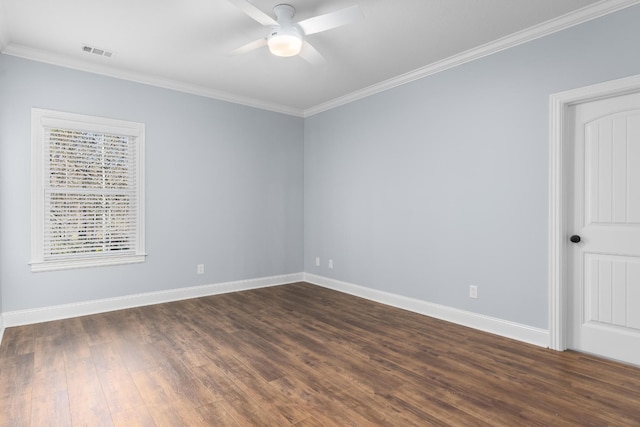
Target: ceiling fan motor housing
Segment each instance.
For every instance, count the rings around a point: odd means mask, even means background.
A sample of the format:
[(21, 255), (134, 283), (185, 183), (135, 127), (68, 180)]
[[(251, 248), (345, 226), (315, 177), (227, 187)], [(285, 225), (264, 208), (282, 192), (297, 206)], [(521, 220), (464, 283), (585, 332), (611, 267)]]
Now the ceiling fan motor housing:
[(283, 57), (288, 57), (297, 55), (300, 51), (302, 46), (302, 36), (299, 30), (293, 25), (292, 20), (295, 10), (291, 5), (285, 4), (281, 4), (274, 7), (273, 11), (276, 16), (279, 27), (274, 27), (267, 39), (267, 43), (271, 52), (275, 55)]

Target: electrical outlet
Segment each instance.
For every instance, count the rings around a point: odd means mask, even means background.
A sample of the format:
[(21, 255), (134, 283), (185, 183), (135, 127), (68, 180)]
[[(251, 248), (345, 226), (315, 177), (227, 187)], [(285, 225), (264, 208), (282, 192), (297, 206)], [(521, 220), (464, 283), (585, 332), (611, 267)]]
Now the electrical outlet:
[(470, 285), (469, 288), (469, 297), (472, 298), (477, 299), (478, 297), (478, 287), (475, 285)]
[(197, 274), (200, 275), (204, 274), (204, 264), (198, 264), (197, 267)]
[(315, 264), (318, 268), (320, 265), (320, 259), (321, 258), (317, 257), (315, 259)]
[(329, 260), (328, 261), (328, 267), (329, 269), (333, 269), (334, 265), (333, 260), (331, 259)]

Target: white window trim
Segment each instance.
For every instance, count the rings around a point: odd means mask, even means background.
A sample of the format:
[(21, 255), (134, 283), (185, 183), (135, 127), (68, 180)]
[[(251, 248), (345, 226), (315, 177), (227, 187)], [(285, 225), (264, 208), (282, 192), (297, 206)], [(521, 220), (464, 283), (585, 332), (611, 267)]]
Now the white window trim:
[[(145, 125), (141, 123), (49, 110), (32, 108), (31, 117), (31, 271), (35, 272), (67, 269), (137, 263), (144, 262), (146, 257), (145, 248), (145, 197), (144, 193), (145, 185), (144, 155)], [(45, 135), (44, 128), (52, 126), (76, 130), (109, 133), (131, 136), (137, 139), (136, 147), (137, 193), (136, 250), (134, 254), (121, 255), (107, 254), (98, 257), (94, 256), (85, 258), (77, 257), (67, 259), (45, 260), (43, 247), (44, 239), (45, 202), (44, 187), (44, 141)]]

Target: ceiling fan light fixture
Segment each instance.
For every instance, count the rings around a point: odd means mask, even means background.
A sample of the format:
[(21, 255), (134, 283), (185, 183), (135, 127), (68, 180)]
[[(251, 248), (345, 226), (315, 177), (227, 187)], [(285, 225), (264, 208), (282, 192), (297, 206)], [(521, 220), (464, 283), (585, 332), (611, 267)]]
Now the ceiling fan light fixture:
[(300, 53), (302, 46), (302, 38), (298, 31), (292, 28), (289, 29), (279, 28), (272, 32), (268, 39), (267, 43), (270, 51), (272, 54), (280, 57), (289, 57), (297, 55)]

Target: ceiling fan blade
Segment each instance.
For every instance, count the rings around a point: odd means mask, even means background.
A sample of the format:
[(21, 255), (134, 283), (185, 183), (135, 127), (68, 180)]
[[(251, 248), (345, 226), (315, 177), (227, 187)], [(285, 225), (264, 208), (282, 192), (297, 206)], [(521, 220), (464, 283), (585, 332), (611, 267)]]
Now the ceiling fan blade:
[(305, 35), (312, 34), (328, 30), (351, 23), (363, 18), (364, 16), (358, 5), (355, 5), (350, 7), (326, 14), (310, 18), (297, 23), (302, 29)]
[(266, 38), (262, 38), (257, 40), (256, 40), (238, 48), (234, 50), (229, 54), (233, 55), (240, 55), (259, 48), (268, 44)]
[(317, 66), (322, 65), (326, 63), (326, 59), (308, 42), (304, 41), (302, 48), (299, 54), (300, 57), (311, 64)]
[(253, 4), (247, 0), (228, 0), (233, 4), (254, 20), (265, 26), (278, 25), (277, 21), (259, 9)]

